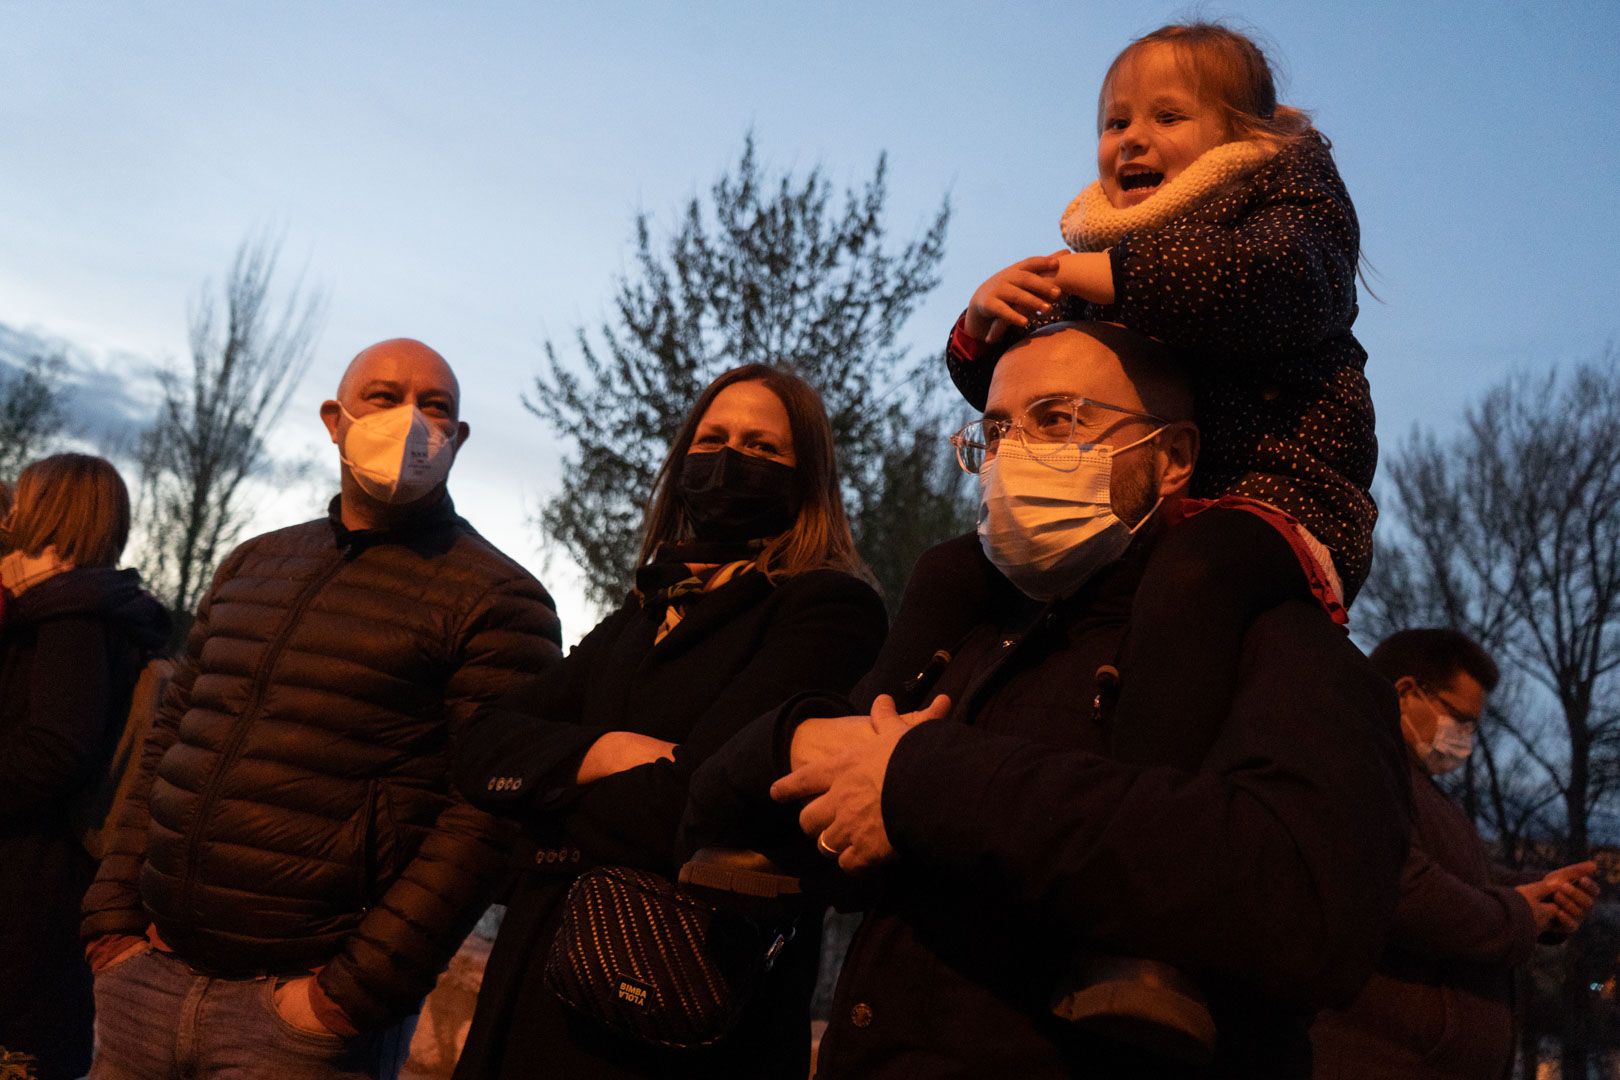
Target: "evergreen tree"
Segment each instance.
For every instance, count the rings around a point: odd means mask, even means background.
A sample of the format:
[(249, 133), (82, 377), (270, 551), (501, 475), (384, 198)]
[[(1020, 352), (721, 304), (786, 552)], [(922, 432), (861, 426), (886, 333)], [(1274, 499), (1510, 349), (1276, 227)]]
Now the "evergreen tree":
[(573, 444), (560, 491), (539, 512), (541, 530), (582, 567), (591, 601), (604, 606), (616, 602), (630, 583), (643, 510), (656, 470), (682, 418), (707, 383), (729, 367), (758, 362), (792, 370), (821, 392), (834, 431), (846, 501), (857, 540), (892, 603), (897, 600), (915, 557), (928, 546), (962, 530), (971, 519), (964, 477), (951, 463), (946, 429), (961, 423), (933, 404), (940, 362), (933, 351), (914, 362), (896, 339), (920, 300), (935, 286), (950, 210), (945, 201), (919, 236), (897, 247), (885, 246), (886, 164), (881, 155), (869, 182), (838, 199), (820, 166), (802, 176), (766, 174), (749, 136), (737, 165), (714, 184), (707, 200), (692, 198), (668, 241), (656, 239), (650, 214), (636, 216), (634, 270), (617, 282), (611, 312), (593, 337), (580, 327), (567, 362), (551, 342), (546, 343), (547, 365), (524, 404)]

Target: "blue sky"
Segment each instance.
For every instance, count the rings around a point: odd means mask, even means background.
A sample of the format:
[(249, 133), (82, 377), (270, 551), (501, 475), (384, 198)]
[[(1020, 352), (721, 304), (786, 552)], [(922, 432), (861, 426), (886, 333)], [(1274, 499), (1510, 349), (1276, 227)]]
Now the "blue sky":
[[(1330, 138), (1357, 207), (1381, 302), (1364, 297), (1360, 323), (1386, 450), (1420, 420), (1447, 431), (1467, 403), (1509, 370), (1589, 357), (1620, 328), (1620, 64), (1620, 7), (1611, 3), (1304, 3), (755, 4), (96, 3), (0, 1), (0, 322), (67, 338), (111, 357), (138, 379), (143, 360), (183, 354), (186, 304), (204, 277), (220, 275), (241, 236), (262, 227), (285, 230), (284, 267), (330, 289), (330, 314), (316, 363), (281, 431), (284, 448), (321, 452), (315, 409), (350, 354), (382, 336), (416, 335), (443, 351), (461, 373), (473, 436), (452, 480), (463, 512), (518, 559), (543, 568), (526, 516), (555, 485), (559, 447), (517, 401), (540, 362), (542, 342), (598, 319), (625, 260), (636, 210), (664, 219), (733, 161), (750, 126), (769, 165), (799, 170), (820, 163), (840, 183), (864, 180), (881, 150), (890, 154), (890, 229), (909, 237), (948, 191), (954, 208), (941, 287), (908, 325), (905, 338), (932, 351), (975, 284), (1008, 261), (1057, 247), (1057, 214), (1093, 174), (1096, 85), (1111, 56), (1134, 36), (1189, 13), (1232, 18), (1260, 30), (1283, 74), (1283, 99), (1311, 110)], [(571, 639), (589, 628), (562, 560), (541, 573), (559, 595)], [(308, 507), (268, 504), (264, 528), (308, 515)]]

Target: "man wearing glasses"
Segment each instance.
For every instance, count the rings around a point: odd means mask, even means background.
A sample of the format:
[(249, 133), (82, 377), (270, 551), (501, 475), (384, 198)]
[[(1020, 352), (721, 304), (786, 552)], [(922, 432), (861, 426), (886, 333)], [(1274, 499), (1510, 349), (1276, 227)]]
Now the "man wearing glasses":
[(1594, 862), (1578, 863), (1515, 886), (1501, 881), (1471, 820), (1432, 778), (1458, 769), (1471, 753), (1479, 719), (1500, 677), (1495, 663), (1476, 642), (1455, 630), (1437, 628), (1400, 631), (1378, 646), (1369, 659), (1399, 694), (1402, 732), (1408, 749), (1414, 795), (1413, 834), (1391, 937), (1372, 980), (1347, 1010), (1324, 1012), (1313, 1029), (1317, 1077), (1363, 1080), (1380, 1077), (1497, 1080), (1507, 1074), (1514, 1056), (1513, 968), (1529, 960), (1538, 936), (1574, 933), (1589, 912), (1597, 894)]
[(878, 665), (849, 698), (805, 695), (747, 729), (695, 776), (687, 840), (769, 847), (763, 790), (796, 814), (810, 860), (865, 879), (867, 916), (844, 964), (817, 1068), (822, 1079), (1209, 1075), (1053, 1014), (1053, 1001), (1087, 957), (1143, 957), (1177, 967), (1202, 986), (1218, 1029), (1216, 1076), (1308, 1077), (1308, 1024), (1318, 1002), (1349, 1000), (1373, 966), (1393, 904), (1407, 841), (1406, 783), (1391, 692), (1323, 611), (1302, 601), (1280, 604), (1252, 624), (1232, 712), (1198, 773), (1122, 763), (1106, 756), (1119, 650), (1140, 570), (1183, 502), (1198, 449), (1187, 377), (1166, 349), (1117, 326), (1068, 322), (1039, 329), (999, 358), (983, 418), (953, 439), (963, 468), (978, 473), (982, 497), (980, 530), (926, 553), (913, 574)]

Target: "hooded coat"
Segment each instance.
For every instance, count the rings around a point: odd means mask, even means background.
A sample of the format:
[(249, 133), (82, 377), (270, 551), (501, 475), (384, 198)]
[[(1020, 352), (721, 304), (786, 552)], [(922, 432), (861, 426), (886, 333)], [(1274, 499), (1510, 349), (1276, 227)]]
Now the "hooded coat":
[(78, 932), (78, 906), (96, 868), (71, 824), (76, 803), (87, 795), (111, 757), (126, 720), (132, 690), (145, 660), (163, 650), (170, 631), (169, 613), (142, 588), (135, 570), (87, 568), (65, 571), (8, 600), (0, 634), (0, 908), (0, 1046), (36, 1055), (40, 1078), (81, 1076), (89, 1066), (93, 1009), (90, 972), (83, 959)]

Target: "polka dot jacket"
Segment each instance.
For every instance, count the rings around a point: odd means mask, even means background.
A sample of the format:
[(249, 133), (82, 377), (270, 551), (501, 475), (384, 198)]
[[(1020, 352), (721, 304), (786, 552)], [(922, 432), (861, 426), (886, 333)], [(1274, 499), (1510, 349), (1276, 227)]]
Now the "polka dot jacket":
[[(1093, 318), (1117, 322), (1185, 351), (1194, 366), (1202, 451), (1192, 489), (1196, 496), (1241, 495), (1265, 501), (1293, 515), (1331, 550), (1349, 601), (1367, 578), (1376, 508), (1369, 491), (1378, 458), (1373, 406), (1364, 372), (1366, 353), (1350, 331), (1359, 310), (1354, 296), (1359, 234), (1355, 211), (1325, 143), (1313, 135), (1286, 147), (1242, 181), (1165, 225), (1129, 233), (1110, 250), (1117, 302), (1098, 307), (1068, 296), (1030, 327), (1062, 319)], [(983, 409), (995, 360), (1014, 339), (993, 347), (969, 339), (959, 323), (945, 354), (952, 379), (969, 402)]]

